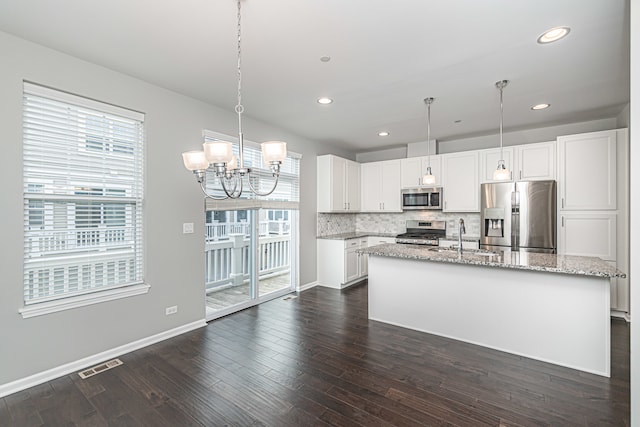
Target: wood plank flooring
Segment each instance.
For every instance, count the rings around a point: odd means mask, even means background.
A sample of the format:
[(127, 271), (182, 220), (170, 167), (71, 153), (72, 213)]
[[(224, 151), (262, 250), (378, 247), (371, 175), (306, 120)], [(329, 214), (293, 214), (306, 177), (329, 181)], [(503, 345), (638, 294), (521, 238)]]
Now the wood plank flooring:
[(612, 378), (605, 378), (464, 343), (367, 320), (367, 284), (340, 291), (315, 287), (290, 300), (278, 299), (217, 320), (200, 329), (119, 357), (125, 364), (82, 381), (75, 373), (0, 399), (0, 426), (7, 426), (302, 426), (588, 426), (629, 426), (629, 326), (621, 321), (612, 321)]

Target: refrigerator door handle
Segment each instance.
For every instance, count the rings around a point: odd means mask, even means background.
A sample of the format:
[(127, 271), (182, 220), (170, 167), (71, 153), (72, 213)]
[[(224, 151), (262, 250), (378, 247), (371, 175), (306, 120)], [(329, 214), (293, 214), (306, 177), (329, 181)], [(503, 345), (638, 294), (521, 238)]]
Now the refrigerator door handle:
[(511, 231), (511, 249), (515, 251), (515, 250), (519, 250), (520, 216), (520, 193), (516, 191), (511, 194)]

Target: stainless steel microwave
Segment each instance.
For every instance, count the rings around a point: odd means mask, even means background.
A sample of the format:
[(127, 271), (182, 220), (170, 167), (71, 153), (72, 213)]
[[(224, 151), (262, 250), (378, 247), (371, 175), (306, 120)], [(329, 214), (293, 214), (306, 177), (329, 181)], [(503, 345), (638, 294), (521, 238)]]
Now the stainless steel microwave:
[(402, 189), (402, 210), (442, 210), (442, 205), (443, 201), (442, 196), (442, 187), (419, 187), (417, 188), (412, 188)]

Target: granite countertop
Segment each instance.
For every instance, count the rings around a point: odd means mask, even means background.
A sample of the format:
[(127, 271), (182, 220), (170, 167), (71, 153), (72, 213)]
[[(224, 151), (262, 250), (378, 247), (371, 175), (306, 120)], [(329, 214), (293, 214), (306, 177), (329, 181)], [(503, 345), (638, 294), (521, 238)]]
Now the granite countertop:
[(408, 259), (473, 265), (528, 270), (610, 278), (615, 277), (626, 277), (626, 275), (600, 258), (592, 257), (573, 256), (527, 252), (496, 251), (492, 252), (484, 250), (463, 250), (462, 256), (458, 254), (457, 250), (406, 244), (383, 244), (357, 250), (360, 253), (381, 256)]
[(388, 233), (366, 232), (348, 232), (346, 233), (333, 234), (329, 235), (317, 236), (318, 239), (341, 240), (345, 240), (354, 238), (358, 238), (371, 236), (378, 237), (396, 237), (397, 233)]
[[(471, 236), (463, 235), (462, 239), (461, 240), (465, 242), (479, 242), (480, 238), (479, 236)], [(452, 240), (457, 242), (458, 240), (458, 236), (456, 235), (448, 235), (445, 237), (441, 239), (448, 240)]]

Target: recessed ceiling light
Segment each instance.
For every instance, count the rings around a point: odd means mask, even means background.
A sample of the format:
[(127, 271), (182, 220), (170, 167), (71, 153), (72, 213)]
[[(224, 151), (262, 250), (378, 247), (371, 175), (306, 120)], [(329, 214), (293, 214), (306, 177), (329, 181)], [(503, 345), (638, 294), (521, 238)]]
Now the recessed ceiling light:
[(385, 131), (382, 131), (378, 133), (378, 136), (383, 137), (389, 136), (389, 132)]
[(322, 98), (318, 98), (317, 101), (319, 104), (328, 105), (326, 104), (330, 104), (334, 101), (330, 98), (326, 97), (320, 97)]
[(327, 56), (322, 56), (321, 58), (320, 56), (320, 61), (323, 62), (329, 62), (331, 59), (331, 57)]
[(568, 35), (570, 31), (570, 27), (556, 27), (548, 30), (538, 37), (537, 42), (541, 44), (551, 43), (560, 39)]
[(531, 109), (534, 110), (542, 110), (550, 107), (550, 104), (546, 103), (540, 103), (542, 104), (537, 104), (532, 106)]

